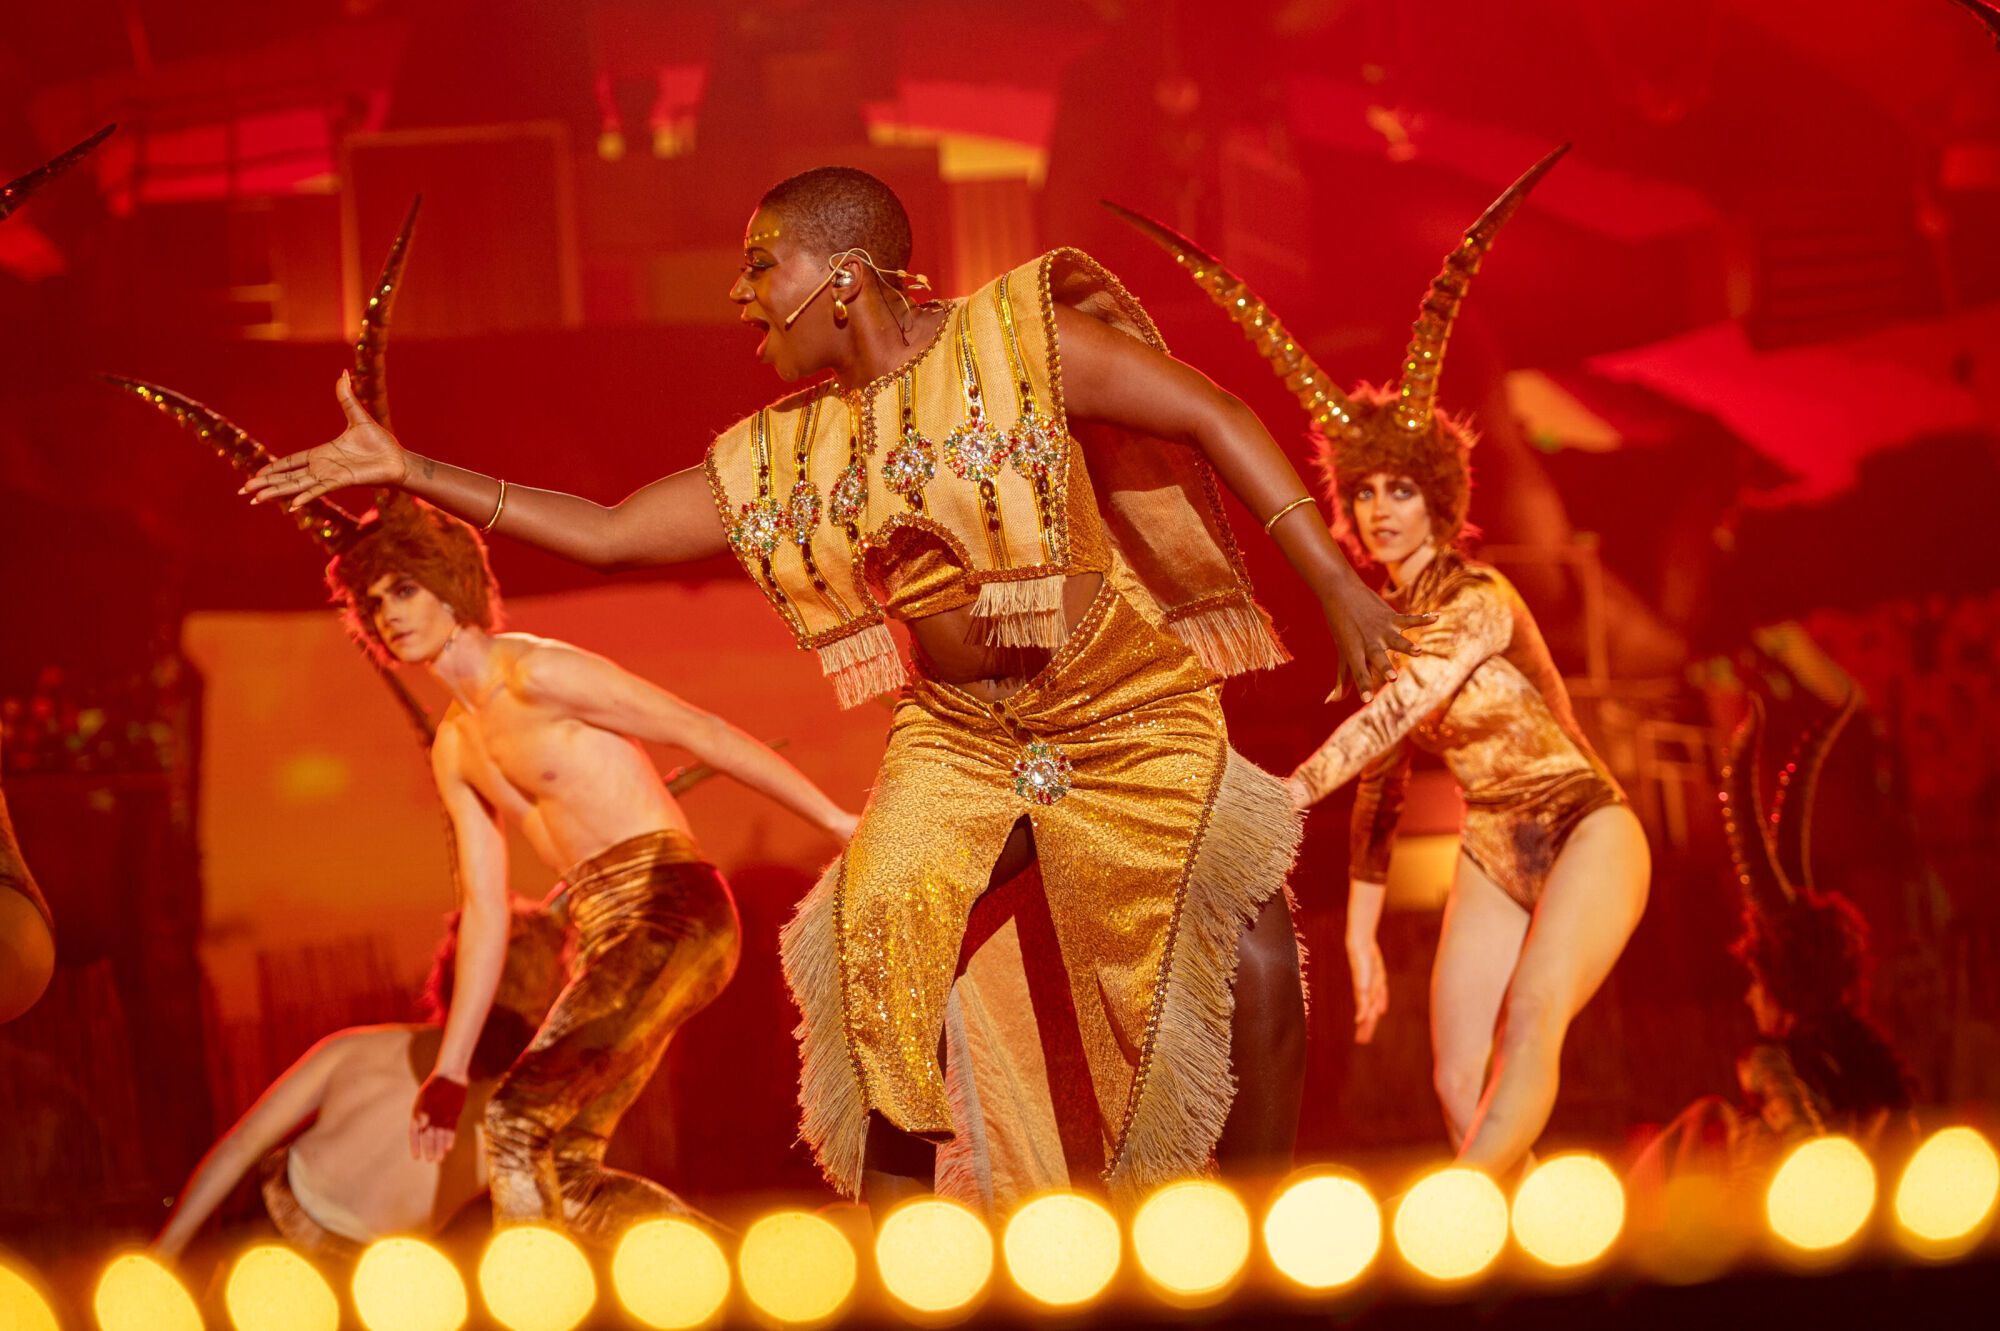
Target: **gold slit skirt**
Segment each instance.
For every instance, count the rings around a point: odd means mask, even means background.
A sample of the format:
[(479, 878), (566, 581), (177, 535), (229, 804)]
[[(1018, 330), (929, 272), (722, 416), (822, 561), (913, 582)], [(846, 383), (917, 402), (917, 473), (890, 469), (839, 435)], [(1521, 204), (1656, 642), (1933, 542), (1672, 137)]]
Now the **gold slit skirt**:
[(803, 1134), (835, 1187), (857, 1193), (868, 1113), (936, 1141), (951, 1139), (965, 1108), (940, 1065), (940, 1044), (968, 918), (1016, 821), (1029, 820), (1104, 1135), (1107, 1180), (1139, 1186), (1204, 1168), (1233, 1097), (1228, 1045), (1238, 935), (1283, 883), (1296, 853), (1300, 827), (1282, 783), (1229, 750), (1216, 679), (1177, 638), (1155, 626), (1107, 580), (1085, 616), (1045, 668), (1012, 698), (990, 705), (959, 688), (919, 676), (898, 702), (877, 784), (853, 840), (803, 904), (784, 936), (786, 972), (801, 1010)]

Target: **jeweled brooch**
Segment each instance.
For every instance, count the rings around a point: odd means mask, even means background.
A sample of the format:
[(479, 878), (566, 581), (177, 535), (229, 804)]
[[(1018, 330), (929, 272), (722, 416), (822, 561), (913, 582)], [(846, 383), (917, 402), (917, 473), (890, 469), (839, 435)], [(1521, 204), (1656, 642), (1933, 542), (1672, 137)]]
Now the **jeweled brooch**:
[(1026, 745), (1012, 767), (1013, 786), (1017, 795), (1035, 804), (1043, 806), (1053, 805), (1063, 799), (1070, 791), (1073, 774), (1072, 764), (1060, 747), (1037, 739)]
[(976, 483), (992, 481), (999, 476), (1013, 449), (1013, 443), (1009, 436), (986, 421), (983, 417), (976, 416), (948, 435), (943, 444), (944, 461), (959, 478)]
[(819, 523), (823, 502), (821, 496), (809, 480), (801, 478), (795, 484), (790, 494), (786, 514), (792, 540), (802, 546), (809, 544)]
[(867, 500), (867, 483), (865, 471), (860, 462), (849, 463), (841, 473), (831, 490), (829, 500), (829, 510), (834, 521), (846, 526), (855, 524), (865, 512)]
[(1030, 412), (1019, 419), (1011, 431), (1009, 454), (1013, 466), (1017, 473), (1030, 480), (1046, 477), (1057, 467), (1062, 458), (1066, 437), (1053, 421)]
[(729, 542), (736, 551), (767, 557), (774, 552), (784, 535), (789, 524), (788, 516), (775, 500), (767, 497), (741, 506), (740, 515), (729, 531)]
[(897, 446), (885, 455), (882, 465), (883, 482), (894, 492), (906, 499), (919, 492), (936, 474), (935, 443), (913, 430), (905, 432)]

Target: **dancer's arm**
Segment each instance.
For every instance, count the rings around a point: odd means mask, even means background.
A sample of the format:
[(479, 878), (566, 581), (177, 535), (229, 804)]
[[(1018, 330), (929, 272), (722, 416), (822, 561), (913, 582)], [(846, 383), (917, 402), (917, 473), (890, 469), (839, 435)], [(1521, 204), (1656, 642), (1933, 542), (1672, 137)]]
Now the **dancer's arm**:
[(849, 837), (859, 819), (832, 801), (820, 788), (778, 753), (722, 718), (692, 705), (600, 656), (563, 644), (545, 643), (522, 655), (515, 669), (515, 685), (526, 699), (556, 709), (597, 727), (643, 740), (675, 746), (769, 798), (841, 841)]
[(1467, 582), (1438, 610), (1437, 623), (1422, 633), (1428, 650), (1406, 663), (1398, 678), (1345, 720), (1315, 753), (1302, 762), (1290, 777), (1295, 803), (1303, 808), (1327, 796), (1404, 738), (1412, 729), (1448, 701), (1480, 663), (1504, 650), (1512, 637), (1512, 621), (1505, 604), (1477, 583)]
[(503, 510), (500, 480), (407, 451), (355, 398), (345, 373), (335, 389), (347, 423), (344, 432), (331, 442), (272, 461), (243, 487), (255, 503), (279, 500), (294, 508), (331, 491), (358, 486), (400, 488), (483, 529), (497, 515), (491, 529), (595, 568), (606, 570), (690, 561), (726, 552), (726, 538), (704, 473), (697, 466), (658, 480), (611, 507), (572, 495), (507, 483)]
[(176, 1259), (245, 1175), (264, 1156), (320, 1109), (326, 1090), (342, 1061), (352, 1031), (342, 1031), (323, 1039), (280, 1076), (207, 1153), (182, 1190), (171, 1216), (152, 1244), (153, 1251), (168, 1259)]
[(1384, 902), (1391, 849), (1404, 801), (1411, 756), (1407, 738), (1367, 765), (1359, 777), (1350, 823), (1350, 877), (1345, 944), (1354, 999), (1356, 1043), (1369, 1043), (1389, 1003), (1386, 970), (1377, 935)]
[(439, 729), (432, 751), (434, 778), (453, 827), (459, 880), (460, 918), (452, 997), (435, 1066), (419, 1091), (411, 1117), (410, 1141), (413, 1158), (440, 1162), (451, 1149), (470, 1074), (470, 1062), (493, 1001), (505, 962), (511, 919), (507, 882), (507, 848), (497, 816), (462, 774), (459, 733), (449, 719)]
[[(1192, 444), (1202, 451), (1221, 480), (1259, 519), (1267, 519), (1310, 492), (1258, 417), (1239, 400), (1190, 367), (1074, 309), (1058, 305), (1055, 322), (1062, 347), (1064, 400), (1070, 415), (1115, 423), (1156, 437)], [(1388, 653), (1416, 654), (1417, 648), (1398, 631), (1428, 622), (1426, 615), (1399, 615), (1383, 603), (1358, 577), (1317, 515), (1316, 505), (1303, 504), (1277, 521), (1270, 531), (1283, 553), (1319, 599), (1341, 653), (1344, 668), (1354, 676), (1366, 697), (1398, 675)]]

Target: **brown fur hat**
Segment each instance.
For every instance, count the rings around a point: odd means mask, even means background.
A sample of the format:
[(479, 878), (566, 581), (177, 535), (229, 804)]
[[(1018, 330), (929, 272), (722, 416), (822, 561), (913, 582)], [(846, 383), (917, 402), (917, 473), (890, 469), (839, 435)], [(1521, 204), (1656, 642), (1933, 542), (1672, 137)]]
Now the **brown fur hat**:
[(449, 605), (459, 620), (492, 632), (503, 623), (499, 594), (480, 535), (468, 524), (414, 498), (396, 492), (362, 522), (357, 538), (327, 565), (326, 580), (334, 602), (342, 606), (349, 631), (381, 665), (395, 663), (367, 614), (368, 589), (387, 574), (402, 573)]
[[(474, 1051), (471, 1070), (474, 1081), (498, 1077), (526, 1048), (567, 981), (567, 928), (546, 910), (517, 900), (513, 902), (507, 953), (496, 994)], [(441, 1025), (448, 1015), (454, 988), (461, 913), (455, 911), (446, 917), (446, 932), (436, 952), (423, 994), (426, 1018)]]
[(1354, 526), (1353, 497), (1368, 477), (1379, 472), (1409, 478), (1423, 495), (1432, 526), (1433, 543), (1444, 550), (1478, 534), (1468, 522), (1471, 482), (1470, 452), (1477, 439), (1470, 425), (1438, 411), (1430, 428), (1416, 433), (1398, 427), (1388, 408), (1397, 398), (1396, 390), (1361, 383), (1350, 392), (1354, 430), (1329, 434), (1315, 426), (1312, 433), (1315, 460), (1335, 509), (1334, 532), (1359, 562), (1369, 559)]

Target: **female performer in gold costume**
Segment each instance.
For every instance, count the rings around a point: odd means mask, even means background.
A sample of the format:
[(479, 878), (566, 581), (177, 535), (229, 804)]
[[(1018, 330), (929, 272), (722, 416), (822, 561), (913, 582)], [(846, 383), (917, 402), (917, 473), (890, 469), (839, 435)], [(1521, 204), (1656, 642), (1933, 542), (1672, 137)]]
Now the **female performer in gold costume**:
[[(783, 938), (787, 972), (802, 1013), (802, 1131), (831, 1181), (876, 1203), (931, 1186), (936, 1144), (981, 1140), (967, 1075), (978, 1056), (951, 1058), (949, 1090), (941, 1043), (963, 1052), (990, 1026), (951, 1000), (968, 910), (989, 885), (1038, 858), (1076, 1010), (1100, 1125), (1100, 1168), (1114, 1187), (1143, 1187), (1206, 1165), (1219, 1139), (1235, 1136), (1259, 1165), (1282, 1164), (1291, 1149), (1303, 1064), (1303, 1001), (1283, 891), (1299, 819), (1281, 782), (1229, 750), (1219, 697), (1222, 676), (1286, 658), (1255, 602), (1221, 507), (1216, 475), (1249, 504), (1320, 598), (1349, 668), (1372, 691), (1393, 674), (1384, 649), (1410, 650), (1397, 616), (1365, 590), (1309, 507), (1302, 483), (1253, 413), (1165, 353), (1140, 305), (1109, 274), (1078, 252), (1056, 250), (962, 299), (914, 304), (909, 224), (899, 200), (873, 177), (822, 167), (769, 190), (745, 229), (743, 270), (728, 295), (787, 381), (832, 372), (720, 435), (703, 466), (656, 482), (616, 507), (508, 484), (407, 453), (347, 396), (348, 430), (332, 443), (280, 460), (251, 485), (259, 498), (303, 501), (357, 483), (401, 486), (446, 509), (600, 568), (735, 554), (847, 705), (896, 691), (894, 719), (879, 780), (851, 845), (807, 899)], [(994, 1202), (1054, 1179), (1032, 1172), (980, 1188)], [(887, 623), (908, 627), (907, 664)]]
[(1343, 537), (1386, 571), (1389, 604), (1437, 619), (1418, 635), (1424, 650), (1294, 772), (1290, 784), (1301, 809), (1356, 777), (1347, 941), (1356, 1005), (1357, 1039), (1366, 1042), (1387, 1005), (1386, 975), (1375, 937), (1412, 743), (1441, 756), (1463, 788), (1467, 806), (1460, 856), (1433, 971), (1434, 1081), (1460, 1160), (1500, 1172), (1522, 1162), (1546, 1123), (1557, 1091), (1561, 1045), (1569, 1023), (1606, 977), (1643, 911), (1651, 871), (1647, 843), (1619, 788), (1578, 728), (1563, 685), (1528, 609), (1499, 571), (1461, 556), (1470, 488), (1468, 428), (1435, 409), (1437, 384), (1452, 320), (1498, 229), (1565, 149), (1557, 149), (1518, 181), (1475, 224), (1426, 294), (1398, 388), (1339, 393), (1257, 299), (1211, 257), (1159, 225), (1126, 214), (1169, 250), (1263, 348), (1312, 414)]

